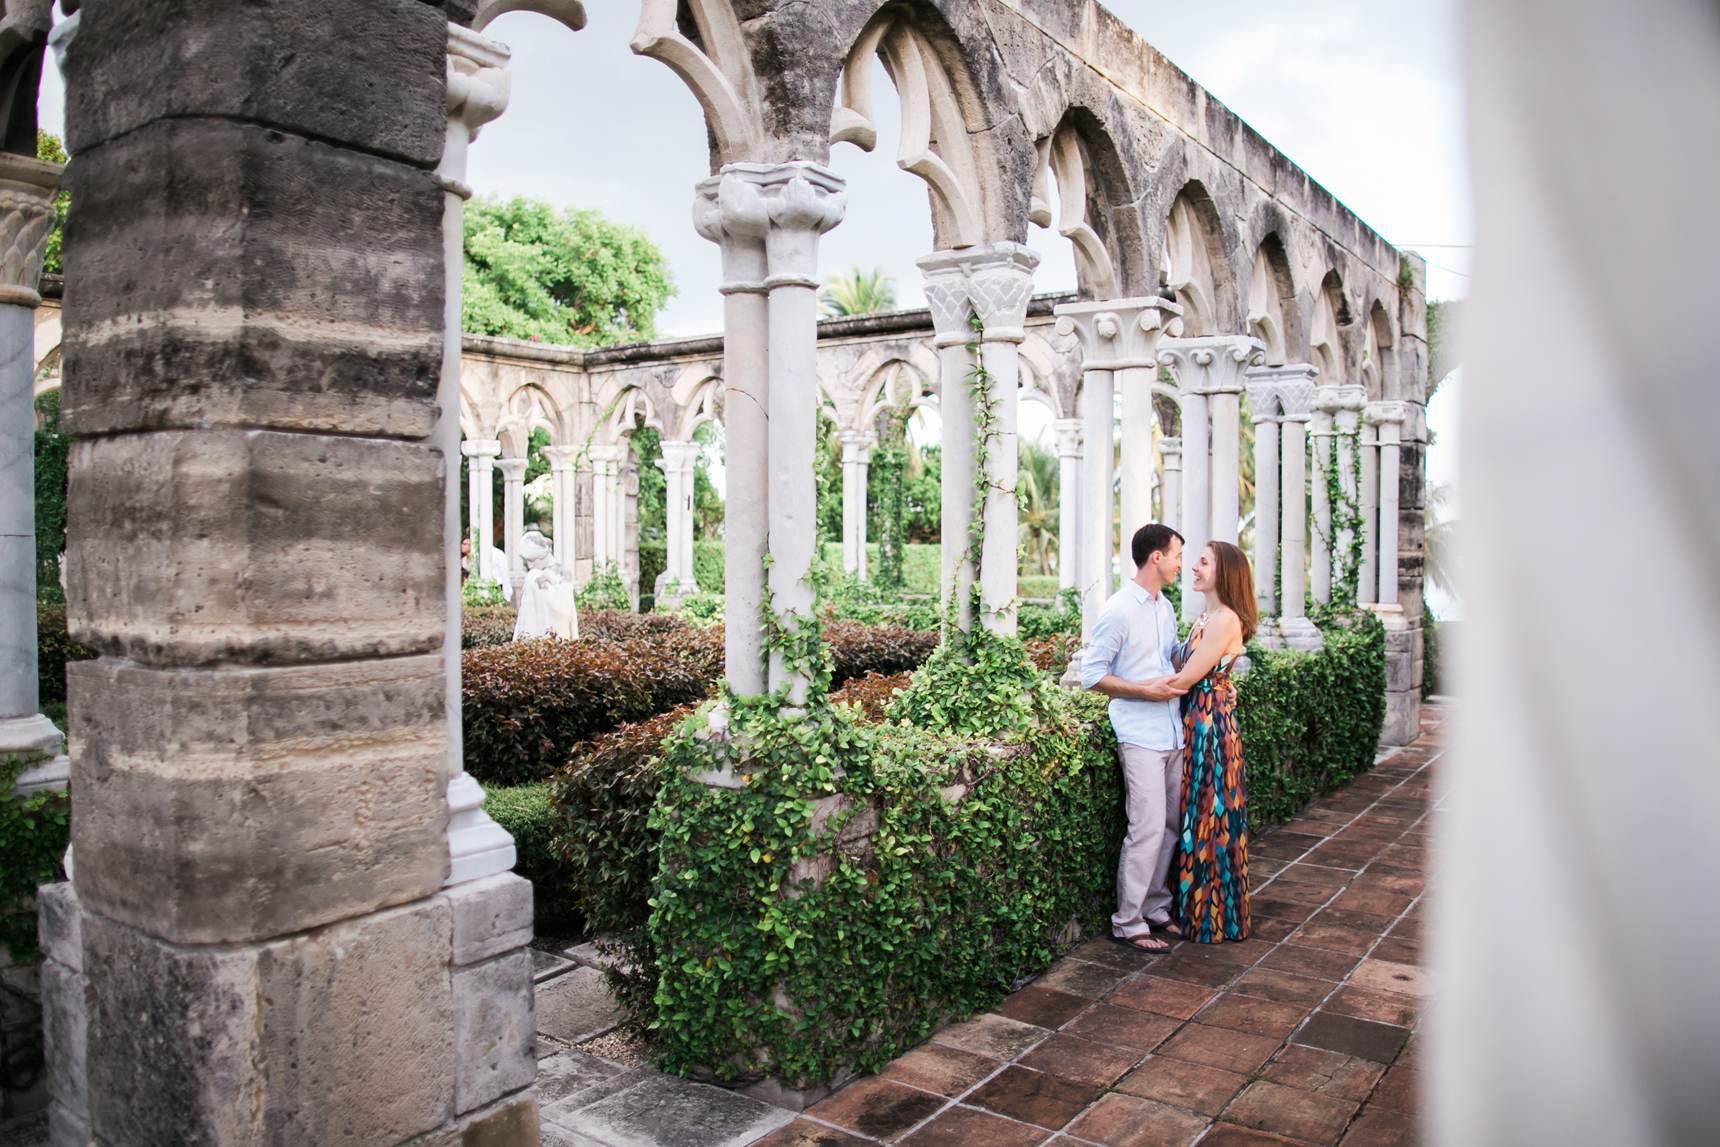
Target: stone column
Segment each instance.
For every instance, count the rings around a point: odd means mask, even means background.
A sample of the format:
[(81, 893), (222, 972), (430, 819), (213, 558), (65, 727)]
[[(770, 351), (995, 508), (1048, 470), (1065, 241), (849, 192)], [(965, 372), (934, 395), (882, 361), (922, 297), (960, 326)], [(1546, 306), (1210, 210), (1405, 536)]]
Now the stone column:
[(699, 444), (691, 441), (662, 441), (662, 456), (656, 464), (666, 475), (666, 558), (662, 584), (665, 594), (675, 598), (699, 592), (695, 580), (693, 564), (694, 519), (693, 514), (693, 484)]
[[(470, 440), (461, 444), (461, 451), (468, 459), (468, 513), (470, 534), (473, 544), (474, 558), (480, 558), (480, 552), (493, 544), (493, 482), (494, 462), (500, 455), (502, 445), (500, 440)], [(481, 564), (477, 568), (481, 574)]]
[(1319, 650), (1324, 642), (1318, 629), (1306, 618), (1307, 552), (1307, 424), (1311, 420), (1317, 370), (1311, 365), (1301, 364), (1270, 368), (1281, 411), (1281, 556), (1279, 584), (1279, 630), (1289, 648), (1305, 651)]
[(1053, 420), (1052, 427), (1059, 460), (1059, 591), (1078, 589), (1082, 551), (1080, 541), (1081, 506), (1079, 476), (1082, 459), (1082, 440), (1083, 420), (1078, 418)]
[(592, 466), (593, 574), (606, 563), (615, 562), (619, 573), (620, 550), (618, 518), (620, 498), (618, 475), (621, 456), (626, 447), (608, 446), (592, 446), (589, 451)]
[(1211, 429), (1212, 503), (1211, 538), (1235, 544), (1239, 541), (1240, 519), (1240, 396), (1245, 384), (1241, 371), (1213, 379), (1213, 388), (1208, 397)]
[[(1224, 412), (1233, 409), (1247, 368), (1263, 362), (1265, 345), (1248, 336), (1215, 336), (1161, 341), (1159, 359), (1175, 375), (1181, 395), (1183, 459), (1183, 533), (1186, 553), (1182, 590), (1184, 620), (1194, 620), (1205, 609), (1204, 596), (1193, 590), (1193, 568), (1200, 552), (1215, 535), (1214, 524), (1227, 528), (1232, 537), (1219, 539), (1235, 541), (1234, 495), (1214, 497), (1215, 488), (1227, 490), (1234, 482), (1238, 448), (1235, 420)], [(1222, 422), (1230, 431), (1230, 444), (1211, 449), (1210, 395), (1220, 395), (1219, 409)], [(1215, 467), (1223, 461), (1230, 472), (1215, 480)], [(1215, 522), (1215, 502), (1226, 516)]]
[[(817, 390), (817, 252), (819, 237), (840, 222), (845, 209), (845, 181), (827, 169), (805, 160), (779, 164), (735, 163), (724, 166), (717, 180), (701, 183), (694, 218), (702, 234), (723, 243), (726, 276), (732, 270), (754, 275), (760, 269), (745, 249), (761, 238), (764, 254), (763, 279), (741, 279), (729, 299), (766, 289), (763, 344), (767, 377), (762, 443), (751, 424), (729, 437), (730, 476), (749, 491), (759, 472), (758, 448), (766, 453), (764, 495), (770, 565), (760, 590), (756, 572), (729, 566), (740, 576), (728, 590), (725, 611), (740, 619), (757, 612), (766, 595), (779, 624), (792, 633), (813, 620), (814, 592), (807, 578), (817, 547), (815, 478)], [(788, 665), (780, 651), (771, 653), (766, 684), (771, 689), (786, 688), (792, 703), (803, 701), (809, 677), (805, 670)], [(743, 324), (736, 332), (744, 356), (756, 356), (759, 335), (756, 310), (742, 303), (724, 315)], [(755, 542), (749, 517), (734, 543), (742, 555)], [(749, 642), (728, 646), (725, 657), (746, 660)]]
[[(1088, 500), (1082, 526), (1083, 634), (1087, 638), (1112, 590), (1113, 546), (1120, 544), (1127, 561), (1133, 532), (1150, 520), (1153, 416), (1151, 385), (1158, 369), (1157, 348), (1161, 334), (1180, 332), (1180, 307), (1163, 299), (1152, 297), (1062, 304), (1055, 308), (1059, 334), (1079, 334), (1083, 349), (1086, 464), (1081, 487)], [(1114, 386), (1122, 385), (1121, 498), (1121, 539), (1114, 538), (1112, 492)]]
[(1378, 603), (1382, 606), (1397, 604), (1398, 588), (1400, 515), (1399, 496), (1401, 477), (1400, 437), (1402, 424), (1408, 414), (1404, 402), (1369, 403), (1366, 413), (1368, 423), (1377, 428), (1379, 456)]
[(1276, 388), (1269, 376), (1262, 377), (1262, 371), (1270, 368), (1257, 368), (1248, 372), (1248, 392), (1252, 422), (1254, 427), (1255, 525), (1254, 577), (1259, 615), (1264, 618), (1277, 613), (1277, 561), (1279, 541), (1279, 402)]
[[(57, 967), (46, 1026), (56, 1071), (73, 1068), (74, 1011), (83, 1011), (87, 1109), (50, 1114), (54, 1142), (143, 1143), (536, 1143), (529, 939), (530, 909), (480, 880), (443, 890), (449, 873), (448, 488), (457, 478), (451, 441), (438, 435), (447, 314), (446, 192), (437, 172), (447, 145), (450, 29), (444, 13), (428, 4), (362, 5), (332, 24), (323, 0), (274, 0), (235, 36), (231, 7), (110, 2), (88, 7), (65, 58), (68, 142), (81, 174), (75, 225), (67, 230), (63, 427), (72, 438), (67, 573), (71, 636), (102, 654), (69, 669), (75, 881), (43, 892), (44, 941)], [(257, 84), (257, 59), (299, 61)]]
[(524, 509), (523, 480), (528, 464), (527, 458), (499, 458), (494, 464), (503, 474), (504, 549), (511, 592), (510, 600), (515, 600), (523, 583), (524, 569), (518, 554), (518, 543), (524, 531), (523, 514)]
[[(1331, 442), (1338, 479), (1338, 487), (1347, 504), (1359, 511), (1357, 460), (1351, 444), (1357, 442), (1361, 411), (1366, 402), (1366, 390), (1357, 384), (1338, 388), (1337, 408), (1334, 412), (1334, 431)], [(1332, 574), (1335, 586), (1344, 576), (1355, 538), (1349, 521), (1334, 522), (1334, 540), (1332, 556)], [(1333, 507), (1334, 513), (1343, 513), (1339, 507)], [(1349, 514), (1341, 514), (1347, 520)]]
[(573, 540), (575, 529), (575, 462), (578, 452), (576, 448), (567, 446), (543, 447), (542, 452), (551, 465), (552, 526), (554, 551), (556, 560), (571, 570), (576, 556)]
[(1360, 430), (1360, 486), (1359, 493), (1363, 532), (1358, 587), (1358, 602), (1363, 604), (1376, 603), (1378, 590), (1378, 504), (1379, 500), (1377, 428), (1375, 423), (1364, 417)]
[(65, 788), (69, 760), (60, 754), (62, 733), (39, 711), (36, 594), (35, 484), (33, 458), (34, 309), (40, 302), (37, 285), (45, 243), (53, 221), (52, 198), (60, 183), (61, 166), (10, 153), (0, 153), (0, 245), (11, 255), (0, 266), (0, 753), (40, 757), (20, 778), (20, 786)]
[(765, 238), (770, 226), (768, 214), (758, 196), (749, 194), (743, 180), (719, 175), (700, 182), (695, 193), (694, 222), (700, 235), (719, 244), (723, 279), (719, 289), (724, 297), (724, 426), (727, 445), (725, 517), (725, 675), (738, 696), (765, 693), (767, 676), (759, 618), (765, 601), (765, 560), (768, 553), (769, 318)]
[(1182, 486), (1182, 438), (1161, 436), (1158, 440), (1158, 448), (1164, 471), (1164, 482), (1161, 492), (1161, 509), (1164, 523), (1181, 532)]
[[(943, 417), (943, 521), (946, 540), (943, 550), (946, 594), (952, 587), (962, 597), (957, 619), (964, 628), (971, 627), (966, 590), (975, 565), (980, 585), (980, 624), (1006, 637), (1015, 635), (1018, 536), (1017, 505), (1019, 349), (1038, 256), (1023, 245), (1005, 241), (931, 254), (916, 261), (924, 274), (940, 352), (941, 378), (940, 413)], [(974, 518), (976, 437), (986, 428), (981, 424), (982, 403), (990, 405), (992, 416), (984, 447), (986, 452), (985, 499), (979, 510), (985, 540), (977, 555), (966, 532)], [(978, 343), (979, 361), (990, 381), (985, 396), (970, 394), (969, 359), (965, 346)], [(970, 313), (978, 318), (979, 331), (968, 326)], [(966, 457), (968, 464), (951, 468), (952, 460)]]
[(863, 582), (867, 577), (867, 492), (870, 449), (875, 440), (875, 435), (864, 431), (843, 431), (837, 434), (842, 447), (843, 490), (843, 551), (844, 569)]

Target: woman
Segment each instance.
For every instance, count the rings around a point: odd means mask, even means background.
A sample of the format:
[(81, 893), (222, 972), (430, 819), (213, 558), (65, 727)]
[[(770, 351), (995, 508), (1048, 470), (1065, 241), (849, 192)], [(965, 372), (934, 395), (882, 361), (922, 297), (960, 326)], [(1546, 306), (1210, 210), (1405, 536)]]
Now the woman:
[(1166, 930), (1199, 943), (1246, 940), (1250, 932), (1245, 775), (1230, 669), (1258, 626), (1251, 570), (1242, 551), (1227, 542), (1207, 543), (1193, 569), (1193, 590), (1206, 594), (1206, 609), (1172, 657), (1180, 672), (1167, 680), (1175, 687), (1188, 690), (1184, 697), (1183, 799), (1180, 834), (1171, 880), (1173, 923)]

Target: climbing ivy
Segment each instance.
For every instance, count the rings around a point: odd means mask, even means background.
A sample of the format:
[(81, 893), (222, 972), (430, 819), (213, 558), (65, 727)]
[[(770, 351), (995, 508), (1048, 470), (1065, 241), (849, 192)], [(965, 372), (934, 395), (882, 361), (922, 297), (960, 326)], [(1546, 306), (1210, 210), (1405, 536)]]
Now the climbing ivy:
[[(1330, 529), (1322, 534), (1316, 521), (1313, 529), (1332, 563), (1330, 608), (1341, 613), (1353, 610), (1357, 602), (1364, 542), (1364, 520), (1359, 498), (1344, 488), (1339, 465), (1339, 450), (1348, 451), (1350, 464), (1349, 469), (1359, 490), (1361, 473), (1360, 430), (1344, 431), (1335, 427), (1331, 437), (1329, 464), (1324, 469), (1323, 477), (1328, 501)], [(1336, 542), (1348, 532), (1348, 545), (1340, 552)]]
[(872, 472), (877, 475), (877, 500), (869, 519), (876, 523), (878, 539), (878, 566), (873, 579), (882, 590), (900, 590), (906, 583), (904, 568), (907, 502), (906, 473), (909, 457), (906, 429), (911, 412), (910, 401), (906, 400), (882, 414), (880, 440), (872, 455)]
[(37, 887), (65, 879), (60, 862), (69, 842), (69, 800), (66, 793), (46, 789), (26, 795), (15, 793), (17, 775), (39, 761), (39, 757), (13, 754), (0, 755), (0, 859), (0, 947), (4, 947), (14, 963), (29, 963), (39, 958), (34, 898)]

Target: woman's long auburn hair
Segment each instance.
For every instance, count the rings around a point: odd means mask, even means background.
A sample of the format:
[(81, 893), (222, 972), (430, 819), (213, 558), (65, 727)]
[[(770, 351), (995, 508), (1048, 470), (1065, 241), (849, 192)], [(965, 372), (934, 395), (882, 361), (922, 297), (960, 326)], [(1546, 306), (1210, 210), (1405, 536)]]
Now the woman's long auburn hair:
[(1227, 542), (1215, 540), (1207, 543), (1216, 558), (1216, 575), (1215, 586), (1220, 601), (1236, 613), (1241, 623), (1243, 642), (1251, 640), (1258, 628), (1258, 613), (1251, 568), (1245, 554), (1236, 546)]

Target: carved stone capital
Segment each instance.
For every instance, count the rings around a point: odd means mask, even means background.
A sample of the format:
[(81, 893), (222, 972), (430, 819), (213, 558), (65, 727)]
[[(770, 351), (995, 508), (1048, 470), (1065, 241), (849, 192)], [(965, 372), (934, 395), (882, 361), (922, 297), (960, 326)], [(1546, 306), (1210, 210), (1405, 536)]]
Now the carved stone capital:
[(517, 483), (522, 481), (529, 462), (524, 458), (497, 458), (493, 465), (502, 471), (505, 483)]
[(1078, 418), (1053, 420), (1051, 425), (1059, 457), (1079, 457), (1081, 453), (1084, 420)]
[(842, 430), (837, 433), (837, 439), (842, 448), (842, 463), (847, 464), (869, 464), (869, 453), (877, 438), (873, 433), (862, 430)]
[(1172, 301), (1154, 296), (1061, 304), (1054, 308), (1057, 333), (1064, 335), (1077, 334), (1083, 349), (1083, 370), (1117, 370), (1134, 367), (1156, 367), (1158, 363), (1158, 343), (1161, 337), (1176, 337), (1182, 330), (1181, 307)]
[(817, 289), (815, 237), (836, 226), (844, 218), (846, 202), (845, 181), (833, 172), (807, 160), (781, 164), (733, 163), (697, 185), (693, 213), (695, 229), (702, 236), (729, 249), (734, 241), (767, 247), (768, 275), (761, 281), (733, 279), (719, 288), (725, 293), (768, 290), (774, 286), (803, 286)]
[(1264, 344), (1251, 337), (1238, 335), (1166, 339), (1160, 343), (1158, 362), (1170, 370), (1183, 394), (1241, 393), (1247, 368), (1263, 364), (1266, 349)]
[(554, 472), (559, 472), (571, 469), (579, 453), (577, 448), (569, 446), (546, 446), (541, 448), (541, 454), (549, 461)]
[(1245, 372), (1255, 422), (1262, 421), (1262, 403), (1254, 398), (1256, 386), (1271, 388), (1271, 402), (1276, 404), (1278, 411), (1272, 420), (1306, 422), (1311, 418), (1318, 374), (1317, 368), (1309, 364), (1293, 364), (1282, 366), (1256, 366)]
[(1157, 442), (1160, 455), (1168, 469), (1180, 469), (1182, 452), (1182, 442), (1180, 437), (1160, 437)]
[(1365, 408), (1364, 417), (1368, 424), (1377, 426), (1390, 423), (1401, 424), (1408, 418), (1408, 404), (1401, 401), (1383, 401), (1368, 403)]
[(64, 167), (19, 155), (0, 152), (0, 303), (33, 308), (41, 302), (37, 289), (46, 242), (53, 225), (53, 197), (59, 186)]
[[(939, 252), (915, 260), (926, 280), (925, 291), (934, 322), (936, 346), (946, 346), (975, 341), (1019, 343), (1025, 339), (1025, 317), (1032, 294), (1032, 275), (1040, 258), (1024, 245), (1011, 242), (1001, 242)], [(968, 323), (969, 314), (978, 315), (982, 329), (977, 338)]]
[(657, 467), (667, 473), (677, 472), (690, 475), (695, 468), (700, 449), (700, 443), (689, 441), (670, 441), (666, 440), (661, 442), (662, 457), (656, 462)]
[(499, 117), (507, 108), (511, 93), (510, 48), (470, 30), (450, 23), (448, 32), (446, 108), (450, 119), (459, 121), (469, 133), (468, 139), (475, 139), (481, 127)]
[(461, 453), (470, 458), (486, 458), (493, 459), (499, 457), (502, 449), (502, 444), (498, 438), (489, 440), (467, 440), (461, 443)]
[(1249, 398), (1251, 421), (1257, 425), (1270, 422), (1275, 423), (1280, 421), (1278, 391), (1277, 385), (1268, 381), (1254, 381), (1250, 371), (1250, 379), (1246, 385), (1246, 392)]
[(1364, 388), (1358, 385), (1331, 386), (1324, 385), (1316, 388), (1314, 409), (1321, 412), (1333, 414), (1346, 411), (1361, 411), (1366, 404), (1366, 393)]

